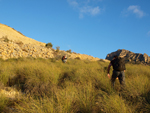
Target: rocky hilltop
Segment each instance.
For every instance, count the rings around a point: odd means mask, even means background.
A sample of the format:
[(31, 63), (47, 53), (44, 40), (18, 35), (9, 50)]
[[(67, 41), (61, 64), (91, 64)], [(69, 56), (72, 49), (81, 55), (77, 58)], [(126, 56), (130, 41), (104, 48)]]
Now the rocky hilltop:
[(0, 58), (1, 58), (5, 60), (11, 58), (29, 57), (40, 58), (56, 58), (60, 59), (63, 55), (67, 55), (68, 58), (76, 59), (75, 58), (83, 60), (88, 59), (86, 60), (95, 61), (100, 60), (99, 58), (95, 58), (95, 57), (83, 54), (79, 54), (72, 52), (61, 51), (61, 50), (58, 52), (52, 48), (48, 48), (45, 46), (46, 44), (35, 40), (31, 38), (25, 36), (20, 32), (6, 25), (2, 24), (0, 24)]
[(126, 61), (126, 62), (137, 63), (150, 64), (150, 58), (146, 53), (142, 54), (138, 53), (134, 53), (130, 51), (123, 49), (118, 49), (117, 51), (110, 53), (106, 56), (107, 61), (108, 60), (112, 60), (114, 55), (121, 56), (119, 57), (124, 57)]

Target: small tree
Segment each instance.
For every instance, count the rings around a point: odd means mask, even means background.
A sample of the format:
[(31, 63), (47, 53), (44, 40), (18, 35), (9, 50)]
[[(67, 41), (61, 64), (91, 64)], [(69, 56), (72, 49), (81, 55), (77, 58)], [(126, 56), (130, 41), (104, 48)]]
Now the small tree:
[(56, 52), (59, 52), (60, 48), (58, 45), (56, 48)]
[(65, 52), (72, 53), (71, 50), (71, 49), (70, 49)]
[(48, 42), (45, 46), (48, 48), (52, 48), (53, 46), (51, 42), (49, 44)]

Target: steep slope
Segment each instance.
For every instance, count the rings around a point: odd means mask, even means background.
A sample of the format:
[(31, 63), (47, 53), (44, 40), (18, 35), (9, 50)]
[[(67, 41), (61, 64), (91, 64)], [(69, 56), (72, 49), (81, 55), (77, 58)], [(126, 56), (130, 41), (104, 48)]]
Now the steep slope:
[(52, 58), (56, 57), (57, 59), (61, 59), (62, 56), (66, 54), (69, 59), (74, 59), (76, 58), (82, 60), (86, 60), (95, 61), (100, 60), (99, 58), (95, 58), (95, 57), (83, 54), (71, 53), (64, 51), (62, 51), (56, 52), (54, 49), (48, 48), (45, 47), (45, 43), (40, 42), (28, 37), (24, 36), (23, 34), (8, 26), (3, 24), (0, 24), (0, 58), (4, 59), (15, 58), (24, 57), (45, 58)]
[(21, 33), (10, 27), (6, 25), (0, 23), (0, 37), (1, 41), (4, 37), (6, 37), (10, 40), (14, 42), (20, 42), (20, 41), (24, 43), (25, 44), (31, 44), (36, 45), (45, 46), (45, 43), (40, 42), (25, 36)]

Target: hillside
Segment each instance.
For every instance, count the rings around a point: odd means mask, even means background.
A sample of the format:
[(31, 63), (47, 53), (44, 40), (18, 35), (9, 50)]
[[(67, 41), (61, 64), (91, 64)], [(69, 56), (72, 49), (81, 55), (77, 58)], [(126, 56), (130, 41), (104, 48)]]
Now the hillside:
[[(3, 24), (1, 28), (0, 53), (0, 74), (0, 113), (150, 113), (150, 71), (149, 66), (145, 65), (126, 64), (126, 70), (125, 75), (126, 79), (126, 86), (123, 91), (119, 88), (121, 88), (118, 79), (116, 81), (114, 89), (111, 87), (110, 80), (107, 76), (107, 67), (109, 64), (109, 60), (111, 60), (114, 55), (118, 55), (133, 59), (140, 58), (144, 57), (146, 55), (140, 56), (125, 50), (119, 50), (116, 52), (111, 53), (106, 56), (108, 60), (104, 60), (87, 55), (64, 51), (61, 50), (57, 52), (55, 49), (45, 47), (45, 44), (41, 45), (41, 43), (27, 37), (26, 37), (15, 30)], [(62, 55), (66, 55), (69, 59), (67, 63), (62, 63), (61, 59)], [(149, 59), (144, 59), (147, 63)], [(26, 39), (25, 43), (21, 42)], [(112, 75), (112, 67), (110, 73)], [(17, 38), (20, 36), (21, 38)], [(8, 30), (9, 32), (5, 31)]]
[(6, 25), (2, 24), (0, 24), (0, 58), (4, 59), (5, 60), (11, 58), (29, 57), (38, 58), (52, 58), (57, 57), (55, 58), (59, 59), (64, 55), (65, 55), (69, 58), (67, 59), (77, 59), (95, 61), (102, 60), (106, 62), (109, 62), (115, 54), (116, 55), (121, 56), (125, 57), (125, 58), (127, 62), (136, 63), (150, 64), (150, 57), (146, 54), (143, 55), (139, 53), (134, 53), (130, 51), (122, 49), (121, 51), (120, 49), (114, 52), (110, 53), (106, 56), (106, 59), (102, 59), (96, 58), (92, 56), (84, 54), (81, 54), (73, 52), (68, 52), (60, 50), (58, 52), (52, 48), (49, 48), (45, 47), (46, 44), (35, 40), (31, 38), (24, 36), (23, 34), (16, 30)]
[(11, 58), (29, 57), (40, 58), (53, 58), (55, 57), (60, 58), (64, 55), (68, 55), (66, 56), (70, 59), (74, 59), (77, 58), (82, 60), (86, 60), (95, 61), (100, 60), (99, 58), (95, 58), (95, 57), (83, 54), (72, 53), (64, 51), (62, 51), (56, 52), (54, 49), (50, 48), (46, 48), (45, 45), (47, 44), (40, 42), (39, 42), (31, 38), (24, 36), (23, 34), (8, 26), (3, 24), (0, 24), (0, 58), (5, 59), (5, 60)]
[(25, 44), (31, 44), (41, 46), (45, 46), (45, 43), (40, 42), (28, 37), (24, 36), (21, 32), (17, 31), (14, 29), (6, 25), (0, 23), (0, 38), (2, 38), (6, 37), (10, 40), (14, 42), (21, 42)]

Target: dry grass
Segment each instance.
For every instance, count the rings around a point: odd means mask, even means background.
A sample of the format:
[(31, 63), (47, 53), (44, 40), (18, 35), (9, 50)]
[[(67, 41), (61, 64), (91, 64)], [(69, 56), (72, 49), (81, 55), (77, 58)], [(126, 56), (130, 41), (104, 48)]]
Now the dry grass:
[(0, 105), (0, 112), (4, 112), (6, 107), (13, 107), (15, 110), (11, 112), (31, 113), (29, 112), (44, 113), (121, 113), (150, 112), (150, 82), (149, 84), (150, 76), (150, 67), (148, 66), (127, 64), (126, 78), (126, 88), (121, 92), (119, 91), (120, 87), (118, 80), (116, 79), (115, 90), (110, 87), (110, 81), (107, 77), (106, 69), (108, 65), (108, 62), (99, 61), (77, 60), (78, 59), (73, 60), (69, 59), (67, 63), (62, 63), (61, 60), (51, 59), (43, 59), (23, 58), (18, 59), (10, 59), (6, 61), (1, 60), (0, 67), (0, 82), (6, 86), (12, 87), (17, 84), (17, 90), (21, 91), (25, 93), (20, 99), (15, 100), (11, 102), (13, 104), (8, 104), (9, 99), (4, 99)]

